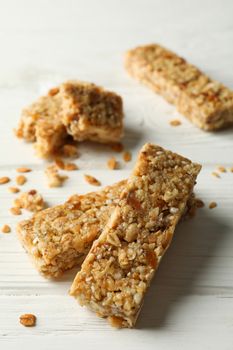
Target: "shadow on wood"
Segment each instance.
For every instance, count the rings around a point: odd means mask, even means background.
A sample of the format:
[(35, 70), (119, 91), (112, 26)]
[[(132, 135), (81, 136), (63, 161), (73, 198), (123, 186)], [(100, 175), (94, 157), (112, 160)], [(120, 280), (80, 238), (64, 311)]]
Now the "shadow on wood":
[[(227, 235), (231, 233), (229, 228), (222, 222), (218, 221), (217, 218), (209, 217), (207, 209), (201, 209), (195, 218), (181, 223), (177, 228), (173, 241), (155, 275), (154, 279), (148, 292), (137, 323), (136, 328), (140, 329), (165, 327), (169, 318), (173, 317), (179, 305), (185, 297), (195, 294), (198, 286), (198, 293), (200, 293), (200, 286), (198, 284), (202, 274), (207, 272), (215, 257), (216, 253), (220, 248), (221, 244), (227, 239)], [(208, 287), (203, 285), (203, 295)]]

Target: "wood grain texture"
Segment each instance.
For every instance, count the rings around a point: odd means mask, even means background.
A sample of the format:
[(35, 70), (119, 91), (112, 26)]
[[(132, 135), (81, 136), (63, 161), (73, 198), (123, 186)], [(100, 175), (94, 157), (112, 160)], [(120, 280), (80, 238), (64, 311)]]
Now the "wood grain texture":
[[(174, 240), (161, 264), (147, 296), (136, 329), (119, 331), (112, 329), (105, 322), (81, 307), (67, 294), (76, 270), (69, 271), (57, 282), (46, 280), (35, 271), (16, 238), (15, 227), (18, 220), (30, 215), (25, 213), (21, 218), (8, 214), (13, 200), (18, 195), (7, 192), (8, 184), (0, 186), (0, 225), (9, 224), (12, 228), (12, 234), (0, 234), (0, 349), (62, 349), (72, 347), (91, 349), (179, 349), (216, 349), (231, 350), (233, 345), (233, 234), (233, 173), (226, 172), (219, 179), (210, 175), (220, 164), (229, 170), (233, 165), (233, 129), (216, 133), (205, 133), (192, 125), (160, 97), (128, 77), (123, 67), (123, 55), (126, 50), (135, 46), (156, 41), (184, 56), (214, 78), (233, 88), (233, 34), (232, 19), (233, 3), (229, 0), (164, 1), (154, 0), (100, 0), (74, 0), (40, 1), (29, 0), (7, 1), (0, 0), (0, 29), (1, 51), (0, 76), (0, 176), (9, 176), (12, 180), (9, 186), (15, 186), (16, 168), (20, 166), (32, 167), (33, 171), (27, 174), (28, 180), (21, 190), (38, 189), (50, 205), (60, 204), (73, 193), (83, 193), (96, 189), (84, 182), (83, 174), (88, 173), (97, 177), (104, 186), (127, 177), (133, 166), (137, 152), (144, 143), (150, 141), (180, 153), (203, 165), (195, 191), (206, 203), (205, 209), (200, 209), (195, 219), (182, 222), (177, 229)], [(121, 169), (114, 171), (107, 170), (106, 162), (114, 153), (104, 146), (85, 143), (79, 146), (80, 156), (77, 160), (80, 170), (67, 173), (70, 177), (65, 186), (59, 189), (51, 189), (47, 187), (44, 171), (47, 163), (35, 157), (32, 146), (14, 138), (12, 129), (17, 125), (21, 108), (58, 83), (71, 78), (76, 78), (94, 82), (120, 93), (124, 100), (126, 130), (124, 140), (125, 147), (133, 153), (133, 160), (126, 165), (119, 154), (114, 154), (121, 164)], [(18, 319), (22, 313), (35, 313), (38, 319), (36, 327), (28, 329), (19, 324)], [(176, 128), (169, 125), (169, 121), (176, 118), (182, 120), (182, 125)], [(207, 204), (212, 201), (217, 201), (218, 207), (209, 211)]]

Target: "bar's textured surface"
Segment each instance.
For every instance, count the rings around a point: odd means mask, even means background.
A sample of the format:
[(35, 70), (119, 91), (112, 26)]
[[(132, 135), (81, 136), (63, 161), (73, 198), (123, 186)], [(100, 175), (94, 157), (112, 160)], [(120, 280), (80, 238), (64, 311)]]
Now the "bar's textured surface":
[(113, 92), (108, 91), (94, 84), (77, 81), (72, 81), (62, 84), (61, 90), (63, 101), (63, 121), (68, 131), (73, 137), (77, 141), (90, 140), (106, 143), (119, 141), (123, 133), (123, 111), (122, 100), (120, 96)]
[(85, 305), (103, 317), (107, 317), (112, 325), (118, 327), (132, 327), (135, 323), (142, 304), (145, 293), (160, 261), (171, 241), (175, 227), (184, 212), (188, 199), (191, 195), (196, 178), (200, 170), (200, 166), (181, 156), (151, 144), (146, 144), (141, 151), (135, 168), (120, 196), (120, 199), (106, 227), (100, 236), (94, 243), (73, 283), (70, 293), (77, 298), (81, 305)]
[(20, 122), (16, 132), (17, 136), (31, 142), (35, 142), (36, 151), (38, 156), (45, 158), (53, 156), (65, 142), (65, 140), (68, 135), (66, 129), (61, 120), (61, 97), (59, 88), (54, 88), (49, 91), (47, 95), (41, 97), (27, 108), (22, 111)]
[(97, 192), (92, 192), (85, 195), (74, 195), (64, 204), (44, 210), (36, 214), (29, 220), (25, 220), (19, 223), (17, 228), (19, 239), (33, 261), (37, 269), (43, 274), (48, 277), (57, 277), (67, 270), (80, 263), (89, 250), (93, 241), (98, 237), (109, 217), (118, 200), (124, 185), (126, 181), (122, 181)]
[(220, 83), (211, 79), (194, 66), (188, 63), (181, 57), (159, 45), (151, 44), (152, 45), (142, 46), (129, 51), (126, 55), (125, 66), (130, 75), (160, 94), (169, 102), (175, 105), (179, 112), (183, 114), (196, 125), (201, 128), (208, 131), (216, 130), (233, 124), (233, 92), (229, 89)]

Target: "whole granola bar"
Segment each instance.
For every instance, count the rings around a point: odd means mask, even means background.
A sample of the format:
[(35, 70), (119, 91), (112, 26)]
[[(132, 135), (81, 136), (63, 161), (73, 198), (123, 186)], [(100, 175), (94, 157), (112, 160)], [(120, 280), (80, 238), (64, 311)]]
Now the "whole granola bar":
[(70, 294), (77, 298), (81, 305), (86, 305), (102, 317), (107, 317), (111, 324), (118, 327), (132, 327), (135, 323), (141, 307), (147, 289), (162, 257), (171, 242), (175, 228), (185, 209), (187, 201), (191, 194), (201, 166), (179, 155), (163, 149), (157, 145), (146, 144), (141, 151), (135, 168), (121, 194), (120, 199), (104, 230), (94, 243), (71, 287)]
[(19, 223), (17, 229), (19, 239), (27, 252), (32, 259), (37, 269), (43, 274), (48, 277), (56, 277), (81, 262), (89, 250), (93, 241), (97, 238), (106, 223), (113, 208), (116, 204), (125, 182), (123, 180), (115, 185), (107, 187), (101, 191), (89, 193), (85, 195), (73, 195), (65, 204), (46, 209), (36, 214), (29, 220), (25, 220)]
[(157, 44), (142, 46), (129, 51), (126, 56), (125, 66), (130, 75), (160, 94), (169, 102), (175, 105), (180, 113), (184, 114), (189, 120), (199, 127), (205, 130), (210, 131), (225, 127), (233, 123), (233, 92), (222, 84), (210, 78), (194, 66), (181, 57)]
[(16, 134), (19, 137), (31, 142), (35, 142), (35, 146), (38, 156), (45, 158), (53, 156), (65, 142), (68, 135), (66, 129), (61, 120), (61, 97), (59, 88), (51, 89), (46, 96), (41, 96), (38, 100), (22, 111), (20, 122)]
[(107, 143), (119, 141), (123, 132), (123, 111), (122, 100), (120, 96), (113, 92), (108, 91), (94, 84), (77, 81), (71, 81), (61, 85), (63, 116), (62, 120), (68, 131), (72, 135), (74, 139), (79, 141), (86, 140), (91, 140), (103, 143)]

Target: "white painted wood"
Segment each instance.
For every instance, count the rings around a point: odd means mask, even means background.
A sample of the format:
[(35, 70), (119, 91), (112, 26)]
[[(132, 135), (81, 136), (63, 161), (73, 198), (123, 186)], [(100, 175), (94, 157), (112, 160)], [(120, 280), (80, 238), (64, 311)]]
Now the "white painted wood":
[[(22, 143), (14, 137), (12, 130), (17, 124), (21, 108), (57, 83), (70, 78), (89, 80), (119, 92), (124, 97), (126, 133), (124, 143), (133, 153), (133, 162), (141, 145), (147, 141), (151, 141), (181, 153), (204, 164), (196, 188), (198, 194), (206, 202), (215, 201), (219, 204), (215, 210), (201, 209), (195, 219), (179, 224), (174, 241), (163, 261), (145, 301), (136, 329), (118, 331), (110, 328), (105, 322), (78, 305), (67, 293), (76, 271), (70, 271), (58, 282), (47, 281), (34, 270), (16, 238), (15, 225), (19, 218), (8, 214), (15, 195), (6, 192), (8, 185), (0, 186), (0, 226), (6, 223), (12, 225), (13, 231), (10, 235), (0, 235), (0, 349), (67, 349), (71, 348), (100, 349), (196, 349), (233, 349), (233, 237), (232, 233), (233, 225), (233, 173), (221, 174), (221, 180), (210, 175), (218, 165), (232, 167), (233, 130), (229, 130), (213, 134), (206, 133), (194, 127), (161, 98), (129, 78), (124, 70), (122, 59), (125, 50), (140, 44), (156, 41), (175, 50), (216, 78), (233, 88), (233, 31), (232, 22), (233, 2), (229, 0), (162, 1), (156, 0), (76, 0), (36, 1), (31, 0), (9, 1), (0, 0), (0, 172), (0, 176), (16, 177), (16, 166), (30, 166), (34, 171), (27, 175), (28, 183), (24, 185), (25, 190), (35, 188), (43, 194), (49, 205), (61, 203), (71, 194), (94, 190), (83, 181), (83, 173), (95, 174), (105, 185), (127, 177), (134, 163), (124, 165), (122, 161), (120, 171), (110, 171), (106, 169), (106, 161), (112, 153), (104, 147), (88, 144), (80, 145), (80, 157), (77, 161), (81, 171), (70, 173), (70, 178), (62, 189), (48, 189), (44, 177), (45, 162), (35, 157), (31, 145)], [(26, 329), (19, 324), (18, 316), (26, 311), (37, 314), (38, 322), (35, 328)], [(174, 118), (182, 119), (181, 127), (172, 128), (168, 121)]]

